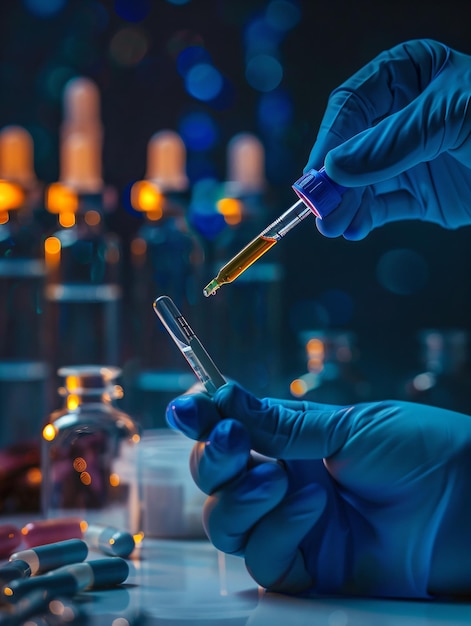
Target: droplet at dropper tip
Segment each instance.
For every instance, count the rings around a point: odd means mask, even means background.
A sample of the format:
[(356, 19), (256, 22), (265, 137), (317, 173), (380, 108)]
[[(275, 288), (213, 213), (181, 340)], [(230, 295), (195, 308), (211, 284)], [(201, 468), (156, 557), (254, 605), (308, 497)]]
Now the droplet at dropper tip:
[(218, 279), (214, 279), (204, 288), (203, 293), (205, 297), (208, 297), (215, 294), (218, 289), (219, 289), (220, 285), (217, 280)]

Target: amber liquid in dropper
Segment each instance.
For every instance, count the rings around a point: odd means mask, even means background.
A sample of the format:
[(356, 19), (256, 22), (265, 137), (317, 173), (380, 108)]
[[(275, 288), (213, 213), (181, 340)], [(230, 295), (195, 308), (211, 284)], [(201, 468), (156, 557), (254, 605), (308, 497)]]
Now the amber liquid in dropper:
[(259, 235), (246, 246), (220, 270), (215, 280), (219, 285), (233, 281), (273, 246), (277, 243), (277, 239)]

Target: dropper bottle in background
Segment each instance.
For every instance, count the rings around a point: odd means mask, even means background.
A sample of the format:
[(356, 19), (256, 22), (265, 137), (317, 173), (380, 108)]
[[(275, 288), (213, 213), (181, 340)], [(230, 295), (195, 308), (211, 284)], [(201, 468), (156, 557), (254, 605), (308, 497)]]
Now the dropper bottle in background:
[(193, 380), (179, 354), (173, 350), (160, 324), (156, 324), (156, 319), (151, 305), (157, 296), (165, 294), (172, 298), (182, 312), (195, 321), (195, 298), (202, 300), (200, 293), (202, 253), (197, 240), (189, 228), (187, 221), (188, 191), (189, 182), (186, 173), (186, 148), (179, 134), (172, 130), (166, 129), (155, 133), (149, 140), (147, 148), (147, 164), (145, 178), (134, 183), (131, 189), (131, 203), (134, 209), (142, 213), (144, 221), (131, 242), (131, 307), (127, 312), (132, 343), (124, 370), (127, 393), (126, 397), (128, 410), (138, 417), (144, 427), (149, 428), (165, 426), (165, 407), (170, 400), (193, 384)]
[(468, 414), (471, 414), (471, 397), (470, 393), (471, 385), (471, 341), (469, 331), (461, 328), (430, 328), (420, 330), (417, 334), (417, 341), (419, 351), (417, 369), (407, 379), (403, 385), (400, 396), (405, 399), (423, 404), (428, 404)]
[(43, 478), (41, 492), (42, 512), (45, 518), (64, 518), (79, 517), (89, 523), (115, 527), (135, 533), (140, 532), (142, 508), (138, 475), (138, 445), (140, 441), (140, 428), (133, 418), (115, 406), (115, 401), (123, 395), (122, 387), (115, 384), (120, 372), (119, 368), (85, 365), (65, 367), (59, 370), (62, 384), (58, 391), (65, 400), (61, 408), (51, 412), (42, 431), (41, 469)]
[[(273, 254), (251, 267), (229, 290), (222, 290), (207, 308), (213, 319), (211, 340), (214, 345), (209, 346), (218, 363), (226, 364), (225, 373), (241, 382), (255, 393), (263, 395), (277, 390), (280, 380), (281, 346), (281, 291), (283, 271), (277, 254)], [(224, 197), (219, 200), (217, 205), (228, 226), (215, 241), (215, 248), (213, 273), (248, 241), (256, 235), (267, 221), (270, 211), (267, 200), (269, 190), (265, 174), (265, 149), (259, 138), (249, 132), (243, 132), (232, 137), (227, 146), (227, 175), (223, 189)]]
[(42, 419), (46, 406), (46, 393), (49, 370), (45, 357), (43, 325), (43, 295), (45, 271), (41, 251), (41, 227), (36, 215), (41, 206), (41, 186), (37, 179), (34, 168), (33, 141), (28, 131), (20, 126), (6, 126), (0, 132), (0, 363), (0, 440), (2, 447), (25, 441), (25, 433), (32, 439), (40, 433)]
[(108, 193), (102, 177), (102, 128), (99, 113), (99, 98), (96, 86), (89, 79), (77, 78), (67, 83), (64, 93), (64, 121), (60, 133), (60, 180), (47, 188), (46, 207), (50, 213), (57, 215), (57, 229), (45, 240), (44, 249), (47, 272), (47, 283), (45, 293), (47, 308), (47, 341), (50, 361), (55, 372), (60, 366), (86, 364), (119, 365), (120, 343), (119, 321), (121, 302), (121, 252), (119, 238), (109, 231), (105, 223), (106, 213), (111, 207), (107, 203)]

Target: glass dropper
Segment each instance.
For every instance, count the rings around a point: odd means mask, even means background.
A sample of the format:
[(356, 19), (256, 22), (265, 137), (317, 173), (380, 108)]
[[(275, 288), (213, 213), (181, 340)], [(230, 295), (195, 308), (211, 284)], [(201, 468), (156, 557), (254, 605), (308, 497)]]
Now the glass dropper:
[(335, 209), (340, 203), (345, 187), (339, 185), (330, 179), (322, 166), (320, 170), (311, 169), (294, 183), (292, 187), (300, 199), (273, 222), (220, 269), (216, 277), (208, 283), (203, 292), (206, 297), (214, 294), (224, 284), (232, 282), (280, 240), (293, 228), (308, 216), (314, 213), (316, 217), (323, 218)]

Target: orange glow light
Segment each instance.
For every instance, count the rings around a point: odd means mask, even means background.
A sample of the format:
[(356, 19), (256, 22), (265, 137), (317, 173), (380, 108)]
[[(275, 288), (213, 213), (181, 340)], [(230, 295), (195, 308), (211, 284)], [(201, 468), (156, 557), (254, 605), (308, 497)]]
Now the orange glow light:
[(59, 223), (62, 227), (66, 228), (70, 228), (74, 226), (76, 221), (75, 218), (75, 213), (67, 211), (64, 211), (59, 214)]
[(26, 479), (28, 484), (31, 485), (40, 485), (42, 480), (42, 476), (41, 472), (39, 468), (34, 468), (34, 467), (29, 469), (26, 475)]
[(144, 537), (144, 533), (142, 532), (140, 532), (133, 535), (133, 538), (136, 545), (140, 544), (143, 541)]
[(140, 436), (138, 434), (134, 434), (132, 437), (132, 440), (134, 443), (138, 443), (140, 440)]
[(78, 197), (76, 192), (69, 187), (60, 183), (53, 183), (48, 188), (46, 196), (46, 206), (49, 212), (52, 213), (59, 214), (64, 212), (69, 213), (75, 213), (78, 208)]
[(19, 208), (24, 203), (25, 195), (22, 189), (18, 184), (14, 184), (4, 180), (0, 180), (0, 210), (4, 211)]
[(47, 441), (53, 441), (56, 435), (56, 431), (55, 427), (51, 424), (49, 422), (43, 429), (42, 434), (43, 438)]
[(163, 213), (163, 198), (162, 194), (157, 186), (149, 181), (144, 180), (134, 183), (131, 189), (131, 205), (135, 210), (147, 213), (150, 219), (156, 220), (161, 218)]
[(69, 391), (73, 391), (78, 389), (79, 387), (79, 380), (78, 376), (70, 375), (66, 377), (65, 382), (66, 386)]
[(114, 473), (112, 473), (109, 478), (110, 485), (113, 487), (115, 487), (119, 486), (120, 482), (120, 478), (118, 474)]
[(48, 237), (45, 241), (44, 245), (45, 257), (46, 266), (50, 269), (57, 266), (60, 262), (61, 254), (61, 241), (56, 237)]
[(76, 409), (80, 404), (80, 398), (78, 395), (74, 394), (70, 394), (67, 398), (66, 402), (67, 406), (67, 409), (72, 411)]
[(306, 394), (307, 388), (307, 387), (304, 381), (300, 379), (296, 379), (291, 382), (290, 387), (290, 391), (293, 396), (297, 397), (301, 397)]
[(80, 528), (83, 534), (88, 528), (88, 523), (86, 521), (82, 520), (81, 522), (80, 520)]
[(101, 216), (99, 212), (94, 210), (90, 210), (85, 213), (84, 218), (85, 223), (90, 226), (94, 226), (98, 225), (101, 221)]
[(8, 223), (9, 219), (9, 215), (8, 211), (4, 210), (0, 210), (0, 225), (2, 225)]
[(315, 338), (310, 338), (306, 344), (306, 351), (309, 356), (313, 357), (322, 358), (324, 355), (324, 344), (321, 339)]
[(239, 224), (242, 218), (242, 205), (240, 201), (236, 199), (232, 198), (221, 198), (217, 203), (217, 208), (219, 212), (223, 215), (225, 220), (227, 224), (232, 225)]

